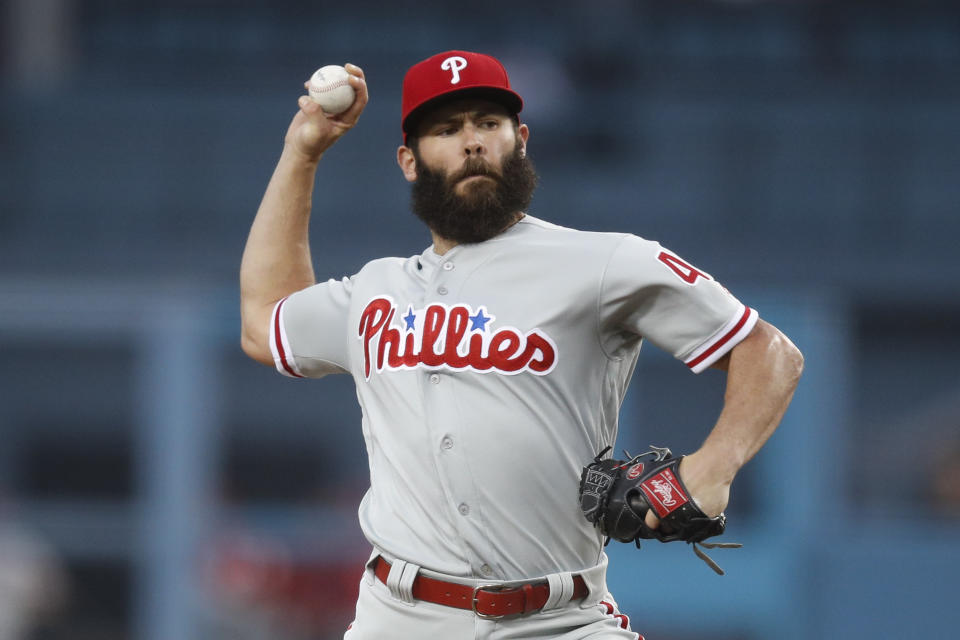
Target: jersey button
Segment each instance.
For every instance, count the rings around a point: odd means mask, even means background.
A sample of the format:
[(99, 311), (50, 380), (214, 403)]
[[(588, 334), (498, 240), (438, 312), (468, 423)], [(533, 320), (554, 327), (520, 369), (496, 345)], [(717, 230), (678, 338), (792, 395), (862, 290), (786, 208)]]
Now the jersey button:
[(440, 286), (437, 290), (438, 294), (442, 295), (446, 295), (448, 293), (448, 289), (444, 286)]
[(442, 439), (441, 443), (441, 447), (446, 450), (452, 449), (453, 445), (453, 441), (451, 437), (447, 436)]
[(462, 503), (458, 506), (458, 510), (460, 514), (464, 516), (468, 515), (470, 511), (470, 507), (466, 503)]
[(442, 267), (444, 271), (449, 271), (454, 269), (454, 264), (451, 262), (445, 262)]
[(440, 380), (440, 378), (438, 374), (431, 374), (429, 378), (429, 381), (433, 384), (438, 384)]
[(485, 576), (489, 576), (493, 573), (492, 569), (489, 564), (483, 564), (480, 568), (480, 570), (481, 574)]

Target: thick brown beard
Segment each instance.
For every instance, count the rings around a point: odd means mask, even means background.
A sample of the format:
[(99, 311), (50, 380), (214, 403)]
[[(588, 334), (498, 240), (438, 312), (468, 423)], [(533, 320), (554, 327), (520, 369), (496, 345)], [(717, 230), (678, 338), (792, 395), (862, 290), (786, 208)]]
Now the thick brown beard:
[[(435, 233), (445, 239), (460, 243), (477, 243), (493, 238), (511, 226), (529, 206), (537, 184), (537, 175), (532, 163), (523, 152), (519, 140), (514, 150), (504, 159), (502, 172), (498, 173), (485, 161), (478, 158), (468, 158), (463, 167), (451, 176), (427, 167), (414, 149), (418, 176), (413, 185), (411, 203), (413, 212)], [(456, 187), (463, 178), (476, 175), (488, 176), (494, 185), (487, 180), (479, 180), (465, 186), (463, 195), (456, 192)]]

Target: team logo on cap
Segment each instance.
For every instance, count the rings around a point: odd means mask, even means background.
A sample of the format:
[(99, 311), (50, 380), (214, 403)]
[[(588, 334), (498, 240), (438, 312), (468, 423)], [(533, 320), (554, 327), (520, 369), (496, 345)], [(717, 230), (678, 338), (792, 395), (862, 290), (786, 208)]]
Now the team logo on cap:
[(361, 313), (356, 335), (362, 343), (365, 377), (368, 381), (373, 373), (421, 368), (431, 369), (466, 370), (481, 373), (489, 372), (510, 375), (526, 372), (544, 376), (553, 370), (557, 362), (557, 346), (547, 334), (536, 328), (525, 332), (512, 327), (491, 328), (496, 318), (483, 305), (474, 310), (467, 304), (449, 305), (434, 303), (421, 310), (408, 305), (405, 310), (387, 296), (379, 296), (370, 301)]
[(467, 67), (467, 60), (460, 56), (452, 56), (445, 59), (441, 64), (441, 69), (444, 70), (450, 71), (452, 76), (450, 84), (458, 84), (460, 81), (460, 77), (459, 72)]

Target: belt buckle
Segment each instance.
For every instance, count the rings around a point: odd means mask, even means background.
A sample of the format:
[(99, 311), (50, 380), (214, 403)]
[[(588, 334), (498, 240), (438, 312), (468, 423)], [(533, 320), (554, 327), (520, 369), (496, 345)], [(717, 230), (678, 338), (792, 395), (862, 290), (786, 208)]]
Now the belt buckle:
[(478, 617), (485, 620), (499, 620), (505, 618), (508, 614), (485, 614), (477, 610), (478, 600), (477, 595), (480, 590), (491, 591), (503, 591), (516, 588), (512, 586), (489, 584), (474, 586), (471, 601), (471, 611)]

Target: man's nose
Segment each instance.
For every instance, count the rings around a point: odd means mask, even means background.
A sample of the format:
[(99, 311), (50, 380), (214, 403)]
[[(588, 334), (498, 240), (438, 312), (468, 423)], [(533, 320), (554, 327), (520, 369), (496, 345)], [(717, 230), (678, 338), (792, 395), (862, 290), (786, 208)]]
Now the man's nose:
[(482, 135), (478, 128), (471, 126), (467, 126), (464, 130), (464, 148), (466, 156), (479, 156), (485, 154), (485, 149)]

